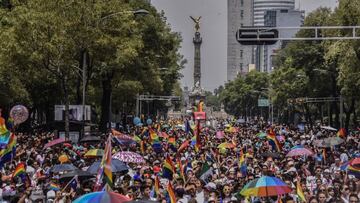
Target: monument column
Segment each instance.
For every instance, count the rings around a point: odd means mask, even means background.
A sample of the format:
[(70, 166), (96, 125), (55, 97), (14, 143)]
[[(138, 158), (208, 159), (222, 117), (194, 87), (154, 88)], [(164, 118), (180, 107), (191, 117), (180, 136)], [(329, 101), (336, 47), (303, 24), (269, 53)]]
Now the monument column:
[(194, 29), (195, 27), (195, 32), (193, 40), (194, 48), (194, 76), (193, 74), (194, 80), (194, 85), (189, 95), (189, 99), (190, 105), (194, 106), (198, 106), (199, 101), (204, 101), (205, 99), (205, 92), (201, 87), (201, 51), (200, 53), (202, 41), (201, 35), (199, 31), (200, 27), (200, 22), (201, 16), (196, 18), (195, 18), (191, 16), (190, 17), (194, 22), (195, 24)]
[(201, 55), (200, 50), (202, 42), (202, 38), (201, 37), (200, 32), (195, 32), (195, 37), (193, 38), (194, 48), (195, 48), (194, 51), (194, 86), (199, 85), (197, 86), (201, 87)]

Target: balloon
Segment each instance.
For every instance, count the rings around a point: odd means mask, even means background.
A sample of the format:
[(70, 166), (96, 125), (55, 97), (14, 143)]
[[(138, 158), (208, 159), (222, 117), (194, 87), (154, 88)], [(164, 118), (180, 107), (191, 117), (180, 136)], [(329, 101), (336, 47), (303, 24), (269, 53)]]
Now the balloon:
[(146, 123), (149, 125), (153, 124), (152, 123), (152, 120), (151, 119), (147, 119)]
[(133, 120), (134, 125), (139, 125), (137, 124), (141, 123), (141, 119), (139, 117), (135, 117)]
[(13, 120), (15, 125), (16, 125), (20, 124), (24, 122), (28, 119), (29, 113), (26, 107), (22, 105), (17, 105), (13, 107), (12, 108), (10, 112), (10, 116)]
[(69, 161), (68, 156), (63, 154), (63, 156), (62, 154), (59, 158), (60, 163), (64, 163), (68, 161)]

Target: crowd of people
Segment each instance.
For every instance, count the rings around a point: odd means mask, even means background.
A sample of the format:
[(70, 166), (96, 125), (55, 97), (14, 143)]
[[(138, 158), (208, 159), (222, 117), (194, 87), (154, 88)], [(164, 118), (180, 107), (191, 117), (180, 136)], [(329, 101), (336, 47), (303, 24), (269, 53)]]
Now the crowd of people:
[[(119, 134), (128, 135), (134, 141), (119, 142), (115, 139), (112, 140), (112, 154), (122, 151), (130, 151), (141, 155), (145, 161), (141, 163), (125, 163), (127, 170), (120, 172), (113, 172), (113, 183), (110, 190), (134, 200), (161, 202), (173, 202), (186, 203), (275, 202), (346, 203), (358, 203), (360, 196), (360, 180), (359, 173), (349, 173), (345, 165), (360, 156), (359, 131), (349, 131), (341, 137), (344, 142), (334, 145), (322, 145), (321, 140), (330, 137), (336, 137), (337, 132), (321, 128), (320, 125), (301, 129), (294, 126), (276, 125), (260, 122), (238, 123), (234, 120), (220, 119), (199, 124), (195, 121), (173, 119), (165, 121), (155, 121), (150, 125), (131, 126), (126, 129), (112, 131), (115, 137)], [(49, 132), (16, 133), (16, 153), (11, 160), (3, 165), (1, 172), (0, 202), (70, 202), (85, 194), (93, 192), (97, 179), (96, 174), (85, 173), (94, 162), (102, 160), (102, 156), (90, 157), (83, 156), (91, 149), (104, 149), (108, 134), (101, 134), (102, 141), (93, 141), (77, 143), (64, 142), (44, 148), (46, 144), (58, 137)], [(288, 193), (270, 197), (242, 196), (241, 191), (247, 183), (263, 176), (277, 177), (292, 190)], [(314, 153), (308, 156), (286, 156), (289, 151), (298, 146), (308, 149)], [(12, 177), (19, 163), (24, 163), (27, 178)], [(68, 164), (74, 168), (58, 171), (53, 168), (60, 164)], [(174, 168), (170, 176), (165, 165), (170, 163)], [(275, 145), (269, 138), (269, 133), (277, 136)], [(301, 199), (297, 186), (300, 186), (305, 199)], [(171, 183), (173, 194), (169, 194), (169, 183)]]

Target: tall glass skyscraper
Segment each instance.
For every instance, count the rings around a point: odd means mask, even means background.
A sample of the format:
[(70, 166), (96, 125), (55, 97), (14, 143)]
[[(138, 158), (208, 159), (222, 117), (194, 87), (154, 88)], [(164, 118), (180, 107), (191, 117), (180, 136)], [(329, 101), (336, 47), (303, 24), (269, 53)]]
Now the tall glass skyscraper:
[(264, 26), (264, 17), (267, 10), (294, 10), (295, 8), (295, 0), (253, 0), (253, 7), (254, 11), (253, 13), (254, 17), (254, 21), (253, 25), (256, 26)]

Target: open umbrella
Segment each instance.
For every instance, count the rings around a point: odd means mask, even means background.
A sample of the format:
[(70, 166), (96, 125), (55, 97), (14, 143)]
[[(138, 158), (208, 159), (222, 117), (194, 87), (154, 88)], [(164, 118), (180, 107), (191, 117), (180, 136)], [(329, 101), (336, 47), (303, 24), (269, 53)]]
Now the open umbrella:
[(67, 171), (73, 171), (77, 169), (74, 165), (70, 164), (57, 164), (53, 166), (50, 170), (51, 172), (56, 173)]
[(157, 201), (145, 200), (134, 200), (126, 202), (127, 203), (157, 203)]
[[(114, 157), (111, 161), (111, 169), (113, 173), (122, 172), (124, 172), (128, 170), (128, 166), (125, 165), (125, 163), (117, 159), (114, 159)], [(96, 161), (88, 168), (87, 172), (91, 173), (92, 174), (97, 174), (97, 172), (100, 166), (100, 161)]]
[(143, 163), (145, 162), (144, 158), (140, 155), (134, 152), (127, 151), (118, 152), (118, 153), (112, 156), (114, 157), (112, 158), (117, 159), (123, 162), (130, 163)]
[(89, 158), (102, 157), (104, 154), (104, 150), (100, 149), (90, 149), (84, 156), (84, 157)]
[(332, 131), (337, 131), (337, 129), (330, 126), (322, 126), (319, 128)]
[(330, 138), (325, 138), (324, 140), (324, 144), (328, 146), (333, 146), (338, 145), (343, 143), (344, 141), (342, 138), (338, 137), (328, 137)]
[(231, 143), (225, 142), (220, 144), (219, 144), (217, 148), (235, 148), (235, 145)]
[(127, 197), (120, 194), (114, 192), (102, 191), (100, 192), (94, 192), (86, 194), (76, 199), (73, 203), (92, 203), (96, 202), (107, 203), (124, 203), (132, 200), (128, 198)]
[(74, 170), (70, 172), (65, 173), (60, 176), (59, 179), (65, 179), (74, 178), (72, 177), (78, 176), (80, 180), (81, 179), (88, 178), (88, 177), (92, 177), (95, 175), (88, 173), (90, 172), (79, 170), (81, 169), (78, 169)]
[(314, 154), (314, 152), (309, 149), (305, 148), (302, 146), (296, 146), (294, 147), (290, 150), (286, 156), (287, 157), (306, 156), (313, 156)]
[(101, 138), (97, 136), (88, 135), (90, 136), (86, 136), (79, 141), (82, 142), (97, 142), (101, 141)]
[(291, 191), (291, 188), (282, 181), (279, 179), (275, 177), (265, 176), (263, 176), (254, 180), (253, 180), (246, 184), (240, 192), (241, 195), (246, 197), (251, 196), (265, 197), (270, 196), (277, 196), (292, 192)]

